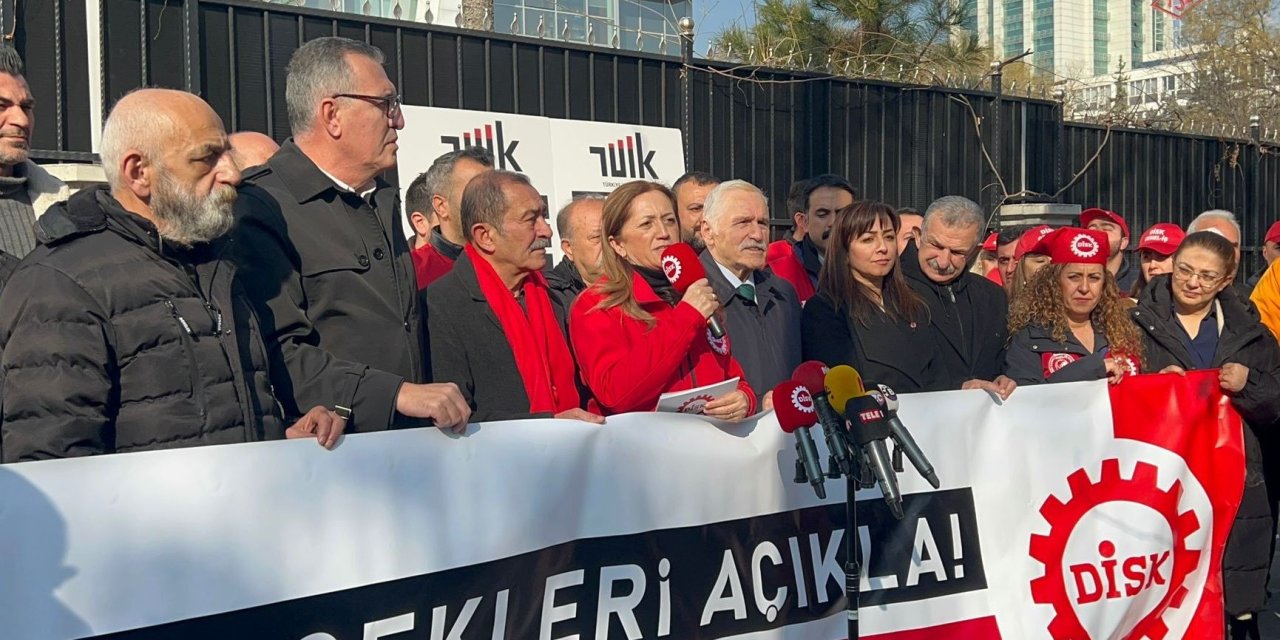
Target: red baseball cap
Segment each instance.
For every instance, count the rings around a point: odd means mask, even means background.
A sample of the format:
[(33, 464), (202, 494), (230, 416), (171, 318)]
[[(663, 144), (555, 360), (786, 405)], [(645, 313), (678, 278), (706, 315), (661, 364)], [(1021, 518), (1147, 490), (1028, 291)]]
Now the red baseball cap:
[(1264, 241), (1267, 242), (1280, 243), (1280, 221), (1277, 221), (1269, 227), (1265, 235)]
[(996, 284), (1003, 286), (1003, 276), (999, 267), (995, 267), (988, 271), (985, 277)]
[(1172, 255), (1177, 249), (1186, 234), (1178, 225), (1169, 223), (1160, 223), (1153, 226), (1144, 232), (1138, 246), (1138, 250), (1148, 250), (1164, 256)]
[(982, 250), (985, 251), (994, 253), (998, 251), (998, 232), (992, 232), (985, 240), (982, 246)]
[(1105, 264), (1109, 256), (1109, 239), (1104, 231), (1068, 227), (1056, 230), (1048, 239), (1051, 260), (1055, 264)]
[(1100, 219), (1104, 219), (1114, 223), (1120, 227), (1123, 237), (1131, 237), (1129, 228), (1124, 218), (1115, 212), (1095, 207), (1083, 211), (1080, 215), (1080, 226), (1086, 228), (1094, 221)]
[(1049, 255), (1049, 244), (1045, 242), (1045, 238), (1053, 233), (1054, 229), (1047, 225), (1038, 225), (1024, 232), (1018, 241), (1015, 251), (1015, 260), (1020, 260), (1027, 254), (1031, 253), (1045, 255)]

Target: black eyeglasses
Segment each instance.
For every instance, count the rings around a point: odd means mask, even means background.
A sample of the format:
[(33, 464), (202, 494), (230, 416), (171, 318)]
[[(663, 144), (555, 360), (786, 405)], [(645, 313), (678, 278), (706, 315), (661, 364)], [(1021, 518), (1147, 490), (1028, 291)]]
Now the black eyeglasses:
[(398, 94), (391, 97), (354, 94), (344, 94), (333, 95), (332, 98), (346, 98), (362, 100), (376, 105), (381, 109), (389, 120), (397, 120), (401, 113), (402, 97)]

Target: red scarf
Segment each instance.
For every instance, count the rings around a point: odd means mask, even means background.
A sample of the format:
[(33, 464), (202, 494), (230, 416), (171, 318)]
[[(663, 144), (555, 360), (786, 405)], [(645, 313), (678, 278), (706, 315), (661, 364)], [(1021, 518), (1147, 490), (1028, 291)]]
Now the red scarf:
[(579, 407), (580, 400), (576, 386), (574, 360), (552, 309), (546, 280), (540, 272), (529, 273), (521, 287), (527, 314), (487, 260), (468, 243), (465, 248), (474, 268), (480, 289), (496, 316), (510, 345), (529, 400), (531, 413), (557, 413)]

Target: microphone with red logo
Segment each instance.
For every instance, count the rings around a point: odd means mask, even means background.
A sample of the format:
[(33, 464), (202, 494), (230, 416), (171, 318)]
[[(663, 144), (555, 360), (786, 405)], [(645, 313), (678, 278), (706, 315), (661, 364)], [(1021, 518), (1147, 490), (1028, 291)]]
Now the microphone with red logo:
[[(664, 273), (677, 292), (682, 295), (697, 281), (706, 278), (705, 270), (699, 259), (695, 250), (688, 243), (677, 243), (667, 247), (662, 253), (661, 262)], [(716, 316), (712, 315), (707, 322), (709, 328), (714, 338), (719, 339), (724, 337), (725, 333)]]
[(832, 407), (848, 419), (851, 443), (861, 452), (871, 468), (893, 516), (900, 521), (904, 516), (901, 495), (893, 469), (886, 441), (891, 435), (891, 430), (884, 411), (876, 400), (866, 394), (860, 375), (853, 368), (846, 365), (841, 365), (831, 369), (827, 374), (825, 384)]
[(852, 476), (855, 470), (843, 435), (846, 429), (845, 422), (833, 408), (827, 395), (824, 381), (828, 371), (827, 365), (815, 360), (802, 362), (794, 371), (791, 378), (808, 390), (813, 400), (817, 417), (830, 453), (828, 468), (829, 478), (837, 478), (841, 475)]
[(897, 415), (899, 404), (898, 398), (894, 390), (886, 385), (878, 384), (876, 389), (868, 390), (868, 395), (873, 396), (886, 412), (886, 418), (893, 438), (896, 444), (895, 451), (895, 457), (900, 452), (904, 453), (922, 477), (926, 479), (933, 488), (937, 489), (941, 486), (939, 480), (931, 463)]
[(809, 482), (820, 499), (825, 499), (826, 495), (824, 485), (825, 481), (819, 461), (817, 450), (808, 428), (818, 420), (812, 396), (804, 386), (792, 380), (787, 380), (776, 386), (772, 391), (776, 416), (783, 431), (795, 434), (797, 451), (796, 478), (797, 483)]

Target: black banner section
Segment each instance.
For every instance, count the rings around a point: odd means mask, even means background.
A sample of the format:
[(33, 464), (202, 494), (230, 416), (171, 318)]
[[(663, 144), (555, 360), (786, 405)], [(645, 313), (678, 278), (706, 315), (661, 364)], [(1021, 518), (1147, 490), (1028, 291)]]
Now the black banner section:
[[(673, 638), (699, 640), (763, 630), (822, 618), (843, 609), (844, 505), (833, 505), (706, 525), (621, 536), (577, 540), (530, 553), (462, 568), (98, 637), (135, 640), (168, 638), (201, 639), (360, 640), (367, 639), (496, 640), (546, 638)], [(860, 538), (868, 544), (862, 606), (912, 601), (986, 588), (971, 490), (959, 489), (904, 496), (905, 519), (896, 522), (881, 499), (859, 502)]]

